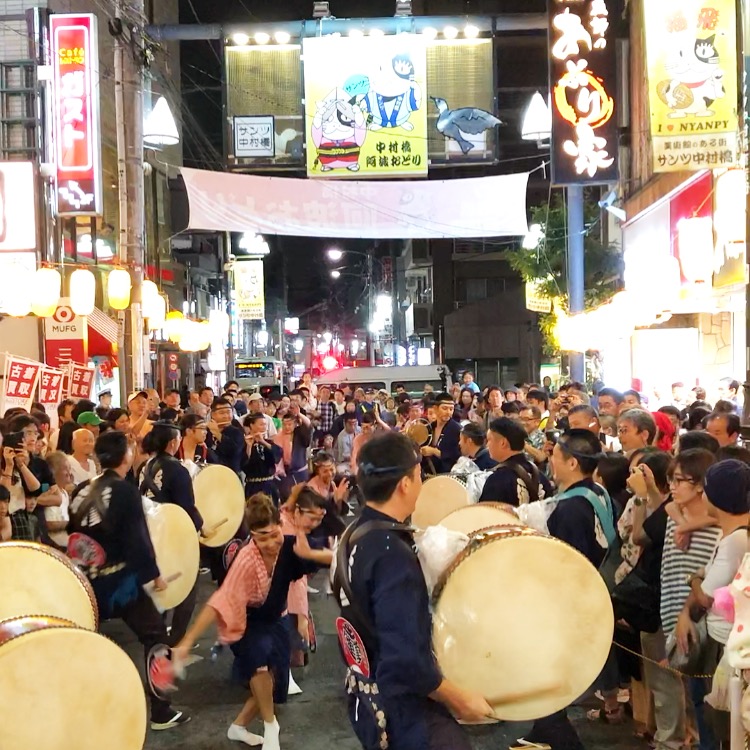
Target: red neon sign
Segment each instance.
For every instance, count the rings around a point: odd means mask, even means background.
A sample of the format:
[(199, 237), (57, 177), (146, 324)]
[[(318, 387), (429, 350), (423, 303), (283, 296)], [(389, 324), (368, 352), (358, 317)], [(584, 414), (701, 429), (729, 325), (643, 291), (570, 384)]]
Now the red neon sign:
[(102, 208), (102, 183), (100, 147), (98, 49), (96, 17), (92, 14), (60, 14), (50, 16), (50, 33), (52, 41), (54, 80), (54, 135), (56, 166), (56, 198), (58, 215), (100, 215)]

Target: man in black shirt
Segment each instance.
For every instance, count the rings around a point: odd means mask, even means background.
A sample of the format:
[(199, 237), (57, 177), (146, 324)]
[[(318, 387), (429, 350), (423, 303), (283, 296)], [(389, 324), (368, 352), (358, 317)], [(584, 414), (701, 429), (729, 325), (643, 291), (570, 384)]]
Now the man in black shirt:
[(455, 405), (452, 396), (447, 393), (439, 393), (435, 399), (436, 419), (431, 424), (432, 436), (429, 445), (423, 446), (421, 451), (426, 460), (425, 467), (430, 473), (433, 468), (436, 474), (448, 474), (460, 456), (459, 440), (461, 429), (459, 423), (453, 419)]
[[(133, 453), (125, 433), (110, 430), (96, 440), (95, 452), (103, 471), (98, 477), (79, 486), (74, 493), (70, 506), (70, 536), (68, 553), (89, 578), (96, 596), (101, 620), (117, 617), (123, 620), (143, 645), (146, 659), (154, 646), (168, 642), (164, 621), (143, 586), (151, 583), (156, 590), (164, 590), (167, 585), (160, 575), (144, 514), (142, 500), (138, 489), (125, 479), (132, 465)], [(191, 718), (183, 712), (174, 710), (166, 700), (150, 693), (151, 729), (166, 730), (183, 724)]]
[(211, 418), (208, 423), (209, 431), (206, 441), (207, 447), (215, 452), (221, 464), (231, 469), (239, 474), (244, 456), (245, 445), (244, 432), (241, 426), (233, 424), (233, 409), (229, 402), (221, 398), (216, 398), (211, 407)]
[(367, 503), (361, 515), (342, 540), (335, 577), (342, 617), (337, 621), (342, 651), (350, 667), (347, 682), (350, 721), (364, 748), (378, 747), (383, 738), (381, 720), (385, 717), (388, 746), (394, 750), (469, 750), (470, 743), (454, 718), (475, 722), (491, 715), (491, 708), (482, 696), (465, 691), (442, 677), (431, 643), (432, 628), (427, 587), (416, 554), (411, 530), (402, 524), (413, 513), (422, 484), (420, 468), (421, 459), (409, 437), (389, 431), (366, 442), (359, 455), (357, 481)]
[(478, 468), (483, 471), (491, 470), (498, 464), (490, 455), (486, 445), (486, 434), (484, 429), (479, 425), (470, 421), (462, 427), (461, 431), (459, 444), (462, 456), (471, 458)]
[(551, 483), (525, 455), (526, 431), (521, 424), (507, 417), (492, 420), (489, 427), (487, 444), (491, 458), (499, 463), (485, 483), (479, 502), (500, 502), (516, 507), (522, 504), (550, 497), (552, 493)]

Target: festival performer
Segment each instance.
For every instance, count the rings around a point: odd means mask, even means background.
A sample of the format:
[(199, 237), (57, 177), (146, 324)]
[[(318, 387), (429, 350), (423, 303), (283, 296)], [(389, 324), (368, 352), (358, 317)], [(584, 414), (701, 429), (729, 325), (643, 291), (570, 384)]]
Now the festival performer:
[[(493, 713), (484, 697), (464, 690), (443, 678), (433, 652), (431, 640), (432, 628), (427, 587), (414, 548), (412, 532), (402, 524), (413, 513), (421, 486), (421, 458), (412, 441), (400, 433), (387, 433), (370, 440), (361, 451), (357, 479), (366, 503), (360, 517), (343, 536), (337, 559), (334, 581), (343, 619), (339, 628), (342, 650), (350, 667), (346, 678), (350, 721), (364, 748), (378, 747), (384, 740), (391, 750), (470, 750), (470, 742), (455, 719), (471, 722), (481, 721)], [(366, 658), (353, 647), (353, 642), (362, 644)], [(387, 725), (381, 730), (382, 717)], [(350, 668), (359, 662), (359, 670)]]
[(242, 429), (233, 423), (233, 412), (232, 405), (226, 400), (222, 398), (216, 398), (211, 405), (211, 417), (208, 423), (209, 432), (206, 442), (207, 446), (216, 453), (220, 463), (238, 473), (240, 472), (244, 453), (244, 435)]
[(242, 467), (245, 477), (245, 496), (248, 497), (258, 492), (264, 492), (272, 497), (277, 506), (279, 501), (278, 486), (274, 479), (277, 462), (281, 460), (283, 451), (278, 445), (269, 441), (266, 436), (267, 430), (266, 416), (262, 413), (251, 413), (244, 418), (243, 423), (245, 430), (245, 455)]
[[(215, 622), (221, 643), (230, 644), (235, 657), (234, 672), (250, 689), (252, 694), (228, 729), (227, 738), (251, 745), (263, 743), (264, 750), (279, 750), (279, 726), (273, 705), (286, 703), (290, 662), (289, 621), (284, 615), (290, 584), (304, 575), (314, 572), (317, 566), (331, 564), (331, 552), (311, 550), (306, 534), (314, 524), (313, 518), (295, 509), (296, 536), (283, 536), (280, 516), (270, 497), (259, 493), (247, 500), (246, 523), (252, 538), (237, 554), (221, 587), (210, 599), (173, 653), (176, 664), (184, 663), (198, 638)], [(264, 723), (263, 737), (249, 733), (246, 726), (259, 714)]]
[[(305, 665), (305, 656), (311, 641), (313, 632), (311, 627), (308, 596), (307, 575), (291, 583), (287, 603), (287, 610), (298, 637), (291, 633), (291, 666), (301, 666)], [(308, 522), (307, 526), (313, 534), (320, 526), (327, 512), (327, 503), (324, 497), (312, 489), (307, 485), (298, 485), (294, 488), (288, 502), (280, 509), (282, 532), (289, 537), (296, 534), (295, 516), (305, 517)], [(310, 542), (315, 549), (323, 546), (313, 538), (311, 533)], [(290, 688), (295, 687), (290, 677)]]
[[(143, 439), (143, 449), (153, 455), (142, 468), (140, 474), (140, 491), (146, 497), (160, 503), (172, 503), (181, 507), (188, 513), (197, 531), (203, 528), (203, 520), (195, 504), (192, 481), (189, 471), (175, 456), (180, 446), (181, 438), (179, 429), (174, 424), (163, 422), (155, 422), (151, 431)], [(197, 577), (195, 584), (186, 599), (172, 610), (172, 622), (169, 643), (177, 643), (184, 635), (194, 610), (197, 596)]]
[(178, 459), (191, 461), (197, 464), (218, 464), (219, 460), (214, 451), (209, 449), (206, 443), (208, 432), (208, 426), (204, 418), (196, 414), (191, 413), (184, 416), (179, 424), (182, 434), (182, 440), (176, 456)]
[(295, 396), (295, 400), (290, 403), (289, 411), (282, 417), (282, 429), (271, 441), (282, 449), (283, 473), (280, 478), (280, 494), (283, 501), (287, 500), (293, 486), (300, 483), (305, 483), (309, 478), (307, 456), (312, 437), (312, 430), (311, 421), (301, 410), (299, 403), (299, 396)]
[[(125, 433), (112, 430), (100, 436), (95, 443), (95, 452), (103, 473), (78, 487), (71, 499), (68, 554), (88, 577), (95, 593), (101, 620), (119, 618), (131, 629), (143, 646), (146, 658), (153, 647), (168, 641), (164, 620), (143, 587), (149, 583), (158, 591), (164, 591), (167, 586), (158, 569), (144, 514), (142, 500), (137, 488), (125, 479), (133, 463), (133, 451)], [(186, 723), (191, 718), (186, 713), (173, 709), (167, 700), (149, 693), (152, 730), (166, 730)]]
[[(459, 423), (453, 419), (455, 406), (452, 396), (448, 393), (439, 393), (435, 400), (436, 419), (431, 422), (432, 437), (429, 445), (421, 447), (422, 455), (430, 460), (437, 474), (449, 473), (451, 469), (461, 455), (459, 441), (461, 429)], [(427, 467), (432, 472), (428, 462)]]

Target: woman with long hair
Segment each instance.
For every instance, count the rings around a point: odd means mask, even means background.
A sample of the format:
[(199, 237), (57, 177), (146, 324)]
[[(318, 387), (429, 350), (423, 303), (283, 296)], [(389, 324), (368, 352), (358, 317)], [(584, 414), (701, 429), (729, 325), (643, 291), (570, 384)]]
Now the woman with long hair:
[[(311, 549), (306, 536), (314, 524), (314, 518), (294, 509), (295, 535), (284, 536), (279, 512), (268, 495), (258, 493), (247, 500), (246, 523), (252, 537), (237, 554), (221, 587), (212, 596), (172, 654), (177, 663), (184, 663), (197, 639), (213, 625), (217, 626), (220, 642), (230, 645), (235, 658), (233, 674), (250, 688), (251, 694), (227, 731), (228, 739), (252, 745), (262, 743), (265, 750), (279, 750), (279, 726), (273, 704), (284, 704), (287, 699), (290, 662), (289, 621), (284, 615), (290, 584), (316, 569), (316, 565), (330, 565), (333, 553)], [(264, 721), (264, 733), (262, 737), (250, 733), (246, 726), (258, 716)]]
[(473, 390), (465, 387), (461, 389), (456, 408), (456, 414), (459, 421), (471, 420), (471, 413), (474, 407), (474, 402), (475, 394)]

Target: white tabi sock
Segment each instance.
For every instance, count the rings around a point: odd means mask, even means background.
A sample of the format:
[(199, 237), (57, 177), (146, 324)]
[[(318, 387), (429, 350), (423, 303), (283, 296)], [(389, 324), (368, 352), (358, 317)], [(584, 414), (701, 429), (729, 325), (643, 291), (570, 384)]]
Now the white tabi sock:
[(263, 746), (264, 750), (280, 750), (279, 736), (280, 730), (279, 724), (276, 718), (271, 722), (264, 722), (264, 729)]
[(288, 691), (288, 696), (297, 695), (303, 692), (302, 688), (296, 683), (290, 670), (289, 676)]
[(244, 727), (235, 724), (231, 724), (228, 730), (227, 735), (228, 739), (243, 742), (250, 746), (258, 746), (263, 744), (264, 738), (258, 735), (251, 733)]

